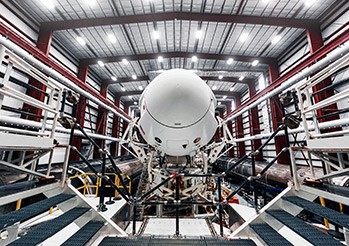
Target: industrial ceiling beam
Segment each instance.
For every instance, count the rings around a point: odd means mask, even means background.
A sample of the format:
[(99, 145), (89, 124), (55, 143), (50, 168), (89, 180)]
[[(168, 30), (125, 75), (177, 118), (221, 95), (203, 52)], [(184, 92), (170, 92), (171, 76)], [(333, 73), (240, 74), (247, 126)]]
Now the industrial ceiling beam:
[[(245, 84), (251, 84), (255, 83), (257, 79), (245, 78), (243, 80), (239, 80), (239, 77), (225, 76), (221, 79), (218, 78), (218, 76), (199, 76), (201, 79), (206, 80), (212, 80), (225, 82), (229, 82)], [(117, 78), (117, 80), (115, 81), (111, 79), (104, 80), (103, 83), (110, 85), (111, 84), (120, 84), (132, 82), (146, 81), (150, 81), (150, 80), (149, 76), (141, 76), (134, 79), (131, 77), (127, 77)]]
[[(122, 97), (128, 96), (139, 95), (143, 93), (143, 90), (136, 90), (134, 91), (116, 92), (115, 95), (121, 98)], [(224, 95), (234, 97), (239, 97), (241, 96), (240, 93), (237, 92), (225, 91), (214, 90), (213, 93), (216, 95)]]
[(176, 57), (183, 58), (191, 58), (195, 55), (199, 59), (223, 60), (227, 60), (232, 57), (236, 61), (252, 63), (253, 61), (258, 60), (262, 64), (266, 64), (268, 65), (273, 64), (277, 64), (277, 58), (265, 57), (252, 56), (236, 55), (230, 55), (220, 54), (204, 53), (182, 52), (165, 52), (167, 53), (139, 54), (133, 55), (113, 56), (90, 58), (80, 59), (81, 64), (94, 65), (99, 61), (101, 61), (106, 64), (107, 63), (122, 62), (123, 59), (127, 59), (129, 61), (148, 60), (152, 60), (157, 59), (160, 55), (164, 58), (172, 58)]
[(238, 15), (205, 13), (181, 12), (168, 12), (164, 13), (155, 13), (139, 15), (132, 15), (112, 17), (96, 18), (72, 20), (57, 21), (45, 22), (41, 23), (41, 28), (53, 31), (60, 30), (101, 26), (112, 25), (119, 25), (126, 24), (150, 22), (169, 21), (178, 19), (179, 20), (202, 21), (213, 22), (230, 23), (253, 24), (288, 27), (306, 29), (308, 29), (319, 23), (316, 20), (310, 19), (282, 18), (283, 17), (264, 17), (260, 16)]

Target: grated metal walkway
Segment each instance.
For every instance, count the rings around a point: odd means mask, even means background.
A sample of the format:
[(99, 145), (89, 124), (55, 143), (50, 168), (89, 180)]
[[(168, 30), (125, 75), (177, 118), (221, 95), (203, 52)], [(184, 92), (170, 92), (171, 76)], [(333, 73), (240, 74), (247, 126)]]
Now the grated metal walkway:
[(85, 225), (78, 231), (73, 235), (65, 242), (61, 245), (64, 246), (79, 246), (86, 245), (95, 234), (103, 227), (104, 223), (100, 221), (90, 221)]
[(337, 241), (328, 235), (318, 230), (307, 224), (300, 219), (282, 210), (272, 210), (266, 212), (294, 231), (295, 232), (311, 243), (318, 246), (321, 246), (336, 245), (340, 246), (344, 245), (342, 244), (338, 241)]
[(302, 198), (294, 196), (289, 196), (291, 197), (284, 197), (283, 199), (296, 205), (312, 213), (320, 216), (327, 219), (331, 222), (340, 226), (344, 227), (349, 228), (349, 216), (338, 212), (329, 208), (321, 206), (322, 205), (312, 202), (311, 202)]
[(182, 245), (187, 246), (230, 246), (255, 246), (256, 244), (251, 240), (247, 239), (243, 239), (227, 240), (220, 238), (207, 238), (203, 237), (199, 238), (172, 238), (174, 239), (165, 238), (145, 237), (127, 238), (107, 237), (98, 245), (103, 246), (162, 246), (178, 246)]
[(286, 246), (292, 246), (292, 244), (266, 223), (262, 223), (260, 224), (253, 224), (249, 226), (262, 238), (262, 239), (267, 245), (272, 246), (277, 246), (281, 245)]
[(0, 228), (4, 229), (5, 228), (14, 224), (18, 222), (22, 222), (49, 210), (52, 207), (56, 206), (56, 205), (74, 197), (76, 195), (65, 194), (61, 194), (38, 202), (37, 202), (25, 207), (21, 208), (20, 210), (14, 211), (11, 212), (1, 216), (0, 219)]
[(89, 208), (84, 208), (78, 207), (70, 210), (66, 212), (62, 215), (50, 221), (41, 224), (36, 227), (20, 238), (8, 245), (15, 246), (34, 246), (44, 241), (48, 238), (52, 236), (67, 226), (79, 217), (88, 211), (89, 211)]

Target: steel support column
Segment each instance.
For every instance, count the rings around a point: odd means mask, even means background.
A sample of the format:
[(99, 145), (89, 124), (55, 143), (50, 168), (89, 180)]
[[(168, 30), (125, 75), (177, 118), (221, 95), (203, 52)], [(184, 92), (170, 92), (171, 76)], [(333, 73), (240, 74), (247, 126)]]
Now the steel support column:
[[(72, 116), (76, 118), (76, 122), (82, 127), (84, 127), (84, 123), (86, 108), (86, 98), (82, 96), (80, 96), (78, 104), (77, 103), (76, 109)], [(78, 72), (78, 78), (85, 83), (87, 78), (88, 72), (88, 65), (84, 64), (80, 64)], [(76, 147), (79, 152), (81, 152), (82, 140), (82, 138), (78, 136), (73, 136), (72, 143), (73, 146)], [(72, 151), (70, 157), (70, 161), (75, 161), (79, 160), (79, 155), (75, 152), (77, 151)]]
[[(226, 115), (229, 115), (231, 113), (231, 109), (232, 105), (231, 101), (227, 101), (222, 103), (225, 104), (226, 108)], [(229, 121), (227, 124), (228, 129), (231, 134), (233, 134), (232, 127), (232, 121)], [(228, 153), (229, 157), (233, 158), (234, 156), (234, 150), (235, 149), (231, 148)]]
[[(244, 136), (243, 127), (243, 123), (242, 114), (235, 119), (235, 123), (236, 131), (235, 129), (236, 134), (236, 138), (243, 138)], [(240, 142), (236, 145), (238, 145), (238, 156), (239, 158), (243, 157), (246, 153), (245, 144), (245, 142)], [(235, 103), (236, 107), (239, 107), (241, 104), (241, 98), (237, 97), (235, 97)]]
[[(283, 114), (282, 111), (278, 95), (276, 95), (270, 99), (270, 104), (272, 120), (273, 130), (275, 131), (282, 123)], [(270, 84), (272, 84), (278, 79), (280, 75), (279, 70), (277, 64), (273, 65), (269, 65), (268, 70), (269, 74), (269, 78)], [(289, 137), (287, 136), (276, 136), (275, 139), (275, 144), (276, 154), (277, 154), (282, 151), (282, 149), (286, 147), (287, 146), (287, 142), (286, 137)], [(286, 153), (282, 154), (278, 160), (279, 165), (280, 164), (290, 164), (290, 160), (288, 155), (289, 154)]]
[[(120, 121), (118, 116), (114, 114), (113, 119), (112, 137), (118, 138), (120, 135)], [(110, 147), (110, 152), (112, 156), (118, 156), (118, 143), (114, 142), (113, 142)], [(115, 103), (114, 101), (115, 106), (119, 108), (120, 106), (120, 97), (117, 97), (116, 95), (115, 99)]]
[[(29, 80), (28, 84), (35, 88), (28, 88), (26, 93), (27, 95), (43, 102), (45, 100), (45, 96), (44, 92), (46, 91), (46, 85), (43, 84), (34, 79), (35, 78), (30, 77)], [(51, 31), (46, 31), (40, 30), (38, 38), (36, 45), (37, 48), (41, 51), (47, 56), (48, 56), (50, 49), (50, 44), (51, 46), (53, 32)], [(24, 104), (23, 107), (23, 111), (25, 111), (32, 114), (41, 116), (40, 115), (42, 114), (42, 109), (33, 106), (28, 104)], [(31, 120), (40, 121), (40, 119), (36, 117), (26, 116), (21, 116), (24, 118), (28, 118)], [(36, 88), (38, 89), (33, 89)]]
[[(316, 26), (314, 27), (306, 30), (307, 37), (311, 55), (312, 54), (314, 53), (318, 50), (324, 45), (322, 36), (320, 26)], [(334, 95), (334, 91), (333, 88), (332, 88), (316, 94), (314, 94), (314, 99), (316, 103), (321, 101)], [(338, 111), (337, 104), (333, 104), (329, 106), (324, 108), (317, 111), (318, 116), (322, 116), (328, 114)], [(320, 90), (333, 84), (330, 77), (329, 77), (325, 79), (325, 80), (313, 87), (313, 93), (315, 93)], [(338, 116), (331, 116), (331, 117), (320, 119), (320, 122), (329, 121), (333, 120), (338, 119)]]
[[(251, 136), (256, 135), (261, 133), (260, 129), (259, 116), (258, 111), (258, 107), (255, 107), (251, 109), (249, 113), (250, 121), (250, 134)], [(256, 139), (251, 141), (251, 144), (253, 148), (253, 150), (257, 150), (262, 144), (261, 139)], [(254, 96), (255, 96), (256, 92), (255, 84), (249, 84), (248, 86), (249, 90), (249, 94), (250, 98)], [(255, 156), (255, 160), (260, 161), (264, 160), (263, 159), (263, 156), (261, 151), (260, 153)]]
[[(128, 123), (124, 120), (123, 119), (122, 128), (122, 134), (124, 134), (128, 126)], [(125, 104), (124, 105), (124, 111), (127, 115), (129, 112), (129, 105)], [(123, 148), (121, 148), (121, 155), (125, 155), (127, 153), (125, 149)]]
[[(97, 124), (97, 128), (96, 130), (97, 134), (106, 135), (107, 123), (108, 115), (108, 111), (103, 108), (99, 106), (98, 111)], [(108, 86), (108, 84), (103, 83), (101, 86), (100, 94), (105, 98), (107, 98)], [(102, 149), (104, 149), (104, 140), (98, 139), (95, 140), (98, 146)], [(99, 153), (99, 149), (95, 147), (94, 149), (93, 158), (99, 158), (101, 153)]]
[[(217, 142), (220, 141), (220, 140), (222, 136), (222, 130), (221, 128), (217, 128), (216, 132), (214, 136), (214, 140)], [(221, 118), (223, 118), (223, 111), (225, 111), (221, 108), (216, 108), (215, 113), (215, 115)]]

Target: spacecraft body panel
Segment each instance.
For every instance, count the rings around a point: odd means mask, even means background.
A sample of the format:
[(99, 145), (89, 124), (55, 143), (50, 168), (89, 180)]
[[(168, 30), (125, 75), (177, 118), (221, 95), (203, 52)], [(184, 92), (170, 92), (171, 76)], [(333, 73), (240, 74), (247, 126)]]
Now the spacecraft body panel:
[(149, 144), (157, 147), (157, 149), (171, 156), (179, 156), (195, 154), (198, 149), (208, 143), (212, 138), (216, 130), (218, 124), (215, 118), (215, 112), (216, 100), (214, 95), (211, 90), (201, 78), (191, 71), (180, 69), (172, 69), (161, 74), (152, 81), (143, 93), (140, 99), (141, 116), (139, 122), (140, 131), (143, 137)]

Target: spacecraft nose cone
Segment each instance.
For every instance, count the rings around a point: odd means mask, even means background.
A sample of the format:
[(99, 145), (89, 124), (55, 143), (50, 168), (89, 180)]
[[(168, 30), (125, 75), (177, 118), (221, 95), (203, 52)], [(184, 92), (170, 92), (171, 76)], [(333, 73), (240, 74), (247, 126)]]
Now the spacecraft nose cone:
[(147, 88), (147, 93), (144, 98), (144, 102), (146, 109), (153, 118), (161, 124), (169, 127), (178, 128), (186, 127), (194, 124), (204, 117), (213, 102), (209, 89), (205, 82), (193, 72), (181, 69), (172, 69), (174, 70), (165, 71), (154, 79)]

